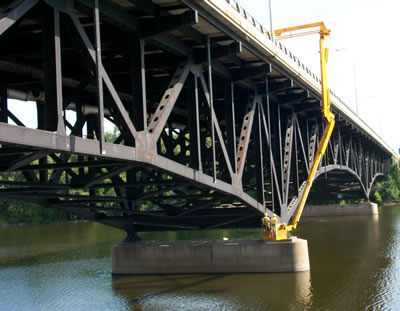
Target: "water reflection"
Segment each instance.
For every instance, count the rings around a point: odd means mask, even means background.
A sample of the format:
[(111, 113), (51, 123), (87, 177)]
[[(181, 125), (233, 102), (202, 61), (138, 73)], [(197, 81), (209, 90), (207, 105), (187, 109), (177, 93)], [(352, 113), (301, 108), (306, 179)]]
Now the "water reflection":
[(241, 274), (189, 275), (127, 276), (113, 277), (112, 284), (115, 294), (125, 299), (130, 308), (136, 310), (214, 310), (275, 310), (282, 306), (283, 292), (287, 300), (289, 310), (306, 310), (310, 308), (312, 299), (310, 276), (309, 272), (288, 274)]
[[(9, 228), (0, 228), (0, 310), (189, 310), (384, 310), (400, 310), (400, 208), (385, 208), (378, 217), (365, 216), (303, 219), (296, 235), (309, 241), (311, 272), (280, 274), (254, 274), (137, 276), (111, 277), (110, 246), (124, 239), (124, 233), (98, 224), (41, 226)], [(231, 239), (259, 237), (259, 230), (216, 230), (209, 232), (191, 232), (144, 234), (143, 238), (150, 240), (184, 240), (221, 239), (226, 236)]]

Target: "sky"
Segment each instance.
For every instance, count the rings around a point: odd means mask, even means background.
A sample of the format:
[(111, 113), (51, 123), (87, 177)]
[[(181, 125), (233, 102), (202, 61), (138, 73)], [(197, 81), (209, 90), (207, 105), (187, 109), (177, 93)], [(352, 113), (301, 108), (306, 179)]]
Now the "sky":
[[(396, 0), (271, 0), (272, 26), (276, 29), (322, 21), (332, 32), (327, 44), (329, 49), (328, 64), (328, 87), (340, 97), (351, 108), (356, 112), (356, 92), (359, 117), (364, 121), (394, 150), (398, 153), (400, 146), (400, 97), (396, 96), (396, 91), (400, 86), (399, 82), (400, 66), (400, 36), (396, 33), (400, 28), (400, 19), (397, 15), (400, 11), (400, 1)], [(311, 35), (282, 40), (283, 44), (306, 65), (315, 73), (319, 75), (319, 50), (318, 35)], [(269, 0), (236, 0), (239, 4), (259, 22), (268, 29), (270, 28)]]
[[(273, 29), (324, 21), (326, 26), (331, 30), (331, 36), (327, 44), (329, 49), (328, 66), (328, 86), (334, 92), (350, 107), (356, 112), (356, 92), (359, 116), (397, 152), (400, 147), (400, 131), (399, 127), (400, 109), (400, 97), (396, 96), (399, 87), (400, 59), (400, 37), (396, 32), (400, 27), (400, 19), (397, 14), (400, 10), (400, 1), (396, 0), (271, 0)], [(285, 46), (316, 74), (319, 74), (318, 35), (311, 35), (281, 41)], [(265, 27), (269, 30), (270, 20), (268, 0), (237, 0), (240, 5)], [(23, 104), (26, 117), (29, 124), (29, 115), (35, 115), (33, 102), (32, 106), (33, 113), (27, 113), (27, 106)], [(10, 103), (10, 111), (18, 109), (18, 103)], [(111, 130), (112, 126), (108, 124), (106, 129)]]

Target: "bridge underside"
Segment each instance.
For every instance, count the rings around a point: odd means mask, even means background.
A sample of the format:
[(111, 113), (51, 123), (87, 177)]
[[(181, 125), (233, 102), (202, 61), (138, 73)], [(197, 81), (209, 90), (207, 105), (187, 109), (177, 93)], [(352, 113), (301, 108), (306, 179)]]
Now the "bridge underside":
[[(19, 0), (0, 2), (0, 144), (1, 185), (0, 198), (30, 201), (57, 208), (126, 230), (131, 233), (158, 230), (202, 229), (258, 226), (261, 213), (278, 214), (283, 222), (288, 222), (295, 212), (323, 130), (320, 108), (320, 94), (307, 87), (299, 77), (255, 47), (244, 32), (236, 31), (202, 1), (132, 1), (124, 0), (102, 1), (80, 0), (62, 1)], [(319, 169), (313, 197), (368, 197), (375, 179), (383, 173), (384, 161), (391, 156), (375, 141), (334, 108), (337, 122), (329, 147)], [(37, 125), (28, 127), (22, 121), (24, 110), (14, 108), (30, 106), (28, 102), (12, 102), (13, 99), (36, 102), (34, 119)], [(257, 32), (265, 32), (242, 8), (230, 7), (228, 2), (222, 1), (239, 20), (244, 19)], [(312, 77), (317, 78), (278, 42), (276, 47)], [(104, 133), (104, 122), (111, 122), (115, 127), (114, 133)]]

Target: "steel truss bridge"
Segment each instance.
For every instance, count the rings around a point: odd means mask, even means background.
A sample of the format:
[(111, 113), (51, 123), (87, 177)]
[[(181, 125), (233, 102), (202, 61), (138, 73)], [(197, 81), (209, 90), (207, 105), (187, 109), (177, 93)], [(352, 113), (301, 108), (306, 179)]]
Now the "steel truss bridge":
[[(0, 198), (33, 201), (52, 208), (57, 208), (126, 230), (134, 240), (137, 232), (160, 230), (180, 230), (259, 226), (261, 213), (278, 214), (281, 222), (288, 223), (296, 210), (323, 128), (319, 79), (279, 42), (270, 37), (266, 30), (233, 0), (3, 0), (0, 4), (0, 149), (1, 181)], [(332, 108), (336, 118), (336, 126), (326, 153), (318, 170), (310, 200), (335, 200), (340, 193), (343, 198), (368, 198), (376, 179), (383, 175), (385, 165), (393, 156), (393, 151), (332, 92)], [(26, 127), (18, 114), (9, 109), (11, 99), (36, 102), (37, 114), (30, 117), (37, 120), (37, 128)], [(105, 134), (104, 127), (105, 120), (111, 121), (118, 130), (113, 135)], [(18, 102), (23, 108), (29, 103)]]

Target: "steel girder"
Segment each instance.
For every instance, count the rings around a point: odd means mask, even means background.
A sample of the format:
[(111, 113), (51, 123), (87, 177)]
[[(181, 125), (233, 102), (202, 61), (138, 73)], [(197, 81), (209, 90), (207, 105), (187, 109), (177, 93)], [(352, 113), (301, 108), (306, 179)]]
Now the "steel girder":
[[(165, 5), (157, 1), (21, 0), (0, 3), (0, 40), (2, 48), (0, 55), (0, 153), (1, 163), (0, 198), (33, 201), (54, 208), (58, 208), (126, 230), (132, 240), (139, 231), (224, 228), (258, 226), (261, 213), (278, 214), (283, 222), (288, 222), (296, 210), (323, 128), (318, 94), (308, 89), (294, 75), (258, 53), (254, 48), (190, 1), (169, 2)], [(326, 154), (318, 170), (315, 190), (311, 194), (311, 200), (326, 191), (347, 198), (356, 196), (368, 198), (376, 178), (383, 174), (385, 162), (391, 155), (375, 141), (344, 116), (337, 110), (338, 122)], [(11, 99), (29, 99), (37, 102), (37, 126), (26, 127), (21, 120), (22, 115), (14, 114), (9, 107)], [(106, 119), (115, 125), (114, 136), (103, 132)]]

